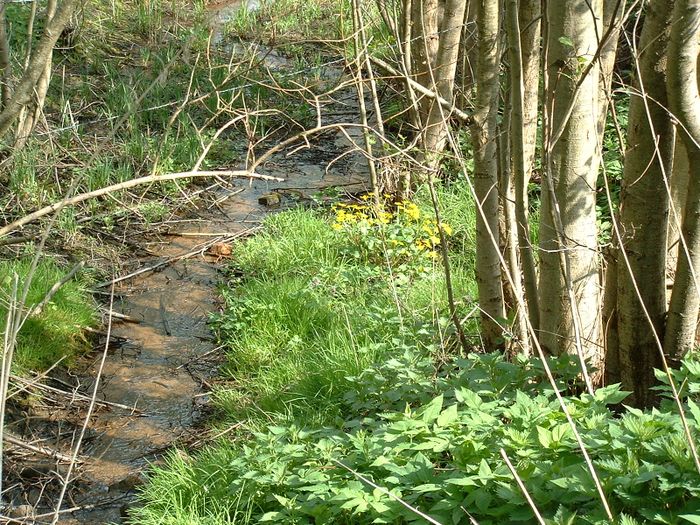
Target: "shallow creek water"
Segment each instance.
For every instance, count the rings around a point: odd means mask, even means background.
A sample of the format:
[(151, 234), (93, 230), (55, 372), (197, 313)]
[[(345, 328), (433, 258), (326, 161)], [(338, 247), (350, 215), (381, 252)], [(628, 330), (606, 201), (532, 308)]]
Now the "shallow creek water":
[[(208, 380), (215, 374), (217, 349), (207, 322), (210, 313), (216, 310), (216, 287), (220, 277), (218, 270), (227, 262), (203, 249), (201, 253), (123, 282), (116, 287), (120, 299), (115, 302), (115, 310), (135, 319), (138, 323), (114, 322), (112, 334), (127, 341), (108, 353), (99, 387), (100, 399), (135, 407), (134, 412), (114, 407), (98, 409), (92, 419), (76, 486), (67, 505), (88, 508), (65, 514), (60, 524), (122, 523), (124, 513), (139, 482), (140, 473), (178, 441), (192, 437), (193, 427), (207, 402)], [(139, 264), (142, 268), (195, 250), (218, 237), (244, 232), (258, 223), (271, 210), (258, 202), (260, 196), (272, 190), (296, 189), (309, 196), (322, 188), (340, 185), (350, 190), (361, 190), (367, 178), (366, 162), (360, 154), (354, 153), (332, 162), (351, 145), (341, 132), (324, 134), (324, 140), (291, 156), (284, 151), (272, 157), (258, 172), (284, 178), (284, 182), (237, 180), (234, 189), (221, 190), (223, 194), (243, 190), (222, 202), (218, 210), (196, 209), (170, 230), (173, 235), (162, 236), (162, 243), (148, 245), (157, 257), (140, 259)], [(346, 122), (348, 114), (357, 106), (354, 93), (348, 92), (332, 104)], [(220, 2), (212, 12), (213, 24), (221, 24), (242, 2)], [(90, 392), (99, 363), (99, 354), (81, 377), (83, 392)], [(282, 207), (294, 199), (283, 191)]]

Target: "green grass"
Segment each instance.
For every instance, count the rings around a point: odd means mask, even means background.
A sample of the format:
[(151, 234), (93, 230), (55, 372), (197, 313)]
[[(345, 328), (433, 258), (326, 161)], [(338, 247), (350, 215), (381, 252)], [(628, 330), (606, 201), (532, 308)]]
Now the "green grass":
[[(353, 376), (391, 352), (391, 348), (417, 336), (416, 327), (426, 319), (431, 322), (439, 311), (444, 316), (445, 286), (439, 269), (435, 268), (393, 291), (388, 268), (374, 267), (357, 260), (348, 252), (343, 233), (333, 231), (324, 212), (297, 209), (272, 216), (265, 222), (265, 232), (236, 247), (236, 273), (243, 276), (222, 289), (227, 309), (218, 321), (220, 334), (229, 349), (229, 361), (223, 372), (236, 383), (236, 388), (219, 390), (216, 397), (218, 405), (229, 419), (251, 418), (253, 423), (302, 417), (322, 423), (338, 416), (336, 408), (348, 376)], [(471, 284), (466, 276), (457, 271), (457, 283), (461, 296)]]
[[(357, 479), (341, 462), (443, 523), (531, 523), (533, 512), (500, 454), (506, 452), (548, 524), (635, 525), (648, 522), (697, 523), (700, 518), (700, 479), (690, 456), (676, 408), (668, 399), (652, 411), (614, 410), (628, 395), (613, 384), (599, 389), (594, 395), (580, 394), (571, 386), (576, 380), (579, 366), (571, 355), (549, 359), (549, 366), (587, 448), (617, 520), (608, 522), (580, 451), (539, 360), (516, 357), (510, 363), (502, 353), (460, 355), (452, 350), (445, 303), (444, 279), (439, 268), (425, 270), (426, 260), (414, 251), (417, 260), (407, 262), (387, 248), (398, 235), (406, 235), (403, 247), (415, 246), (414, 226), (423, 227), (430, 211), (425, 192), (419, 190), (413, 223), (396, 218), (380, 234), (360, 221), (347, 228), (336, 212), (297, 209), (269, 217), (263, 233), (236, 247), (236, 264), (223, 291), (226, 307), (219, 321), (220, 334), (228, 348), (230, 384), (217, 392), (217, 403), (226, 424), (243, 423), (242, 428), (191, 456), (173, 451), (164, 464), (152, 469), (129, 522), (142, 525), (239, 524), (259, 523), (361, 525), (375, 523), (424, 523), (414, 512)], [(438, 189), (444, 221), (454, 227), (450, 242), (459, 309), (473, 305), (474, 207), (465, 184), (458, 183)], [(700, 427), (700, 362), (692, 355), (677, 372), (676, 383), (687, 385), (687, 408), (693, 433)], [(344, 207), (343, 213), (366, 217), (366, 208)], [(389, 268), (377, 263), (383, 257), (395, 263)]]
[[(72, 357), (90, 347), (83, 336), (83, 328), (96, 324), (95, 305), (85, 290), (84, 281), (74, 279), (62, 286), (39, 315), (30, 316), (22, 326), (19, 334), (13, 363), (16, 371), (23, 372), (31, 370), (40, 371), (46, 369), (62, 358), (67, 358), (62, 364), (69, 364)], [(18, 274), (20, 291), (26, 281), (31, 262), (26, 259), (18, 261), (0, 261), (0, 332), (4, 334), (7, 317), (7, 309), (10, 297), (14, 275)], [(62, 279), (65, 274), (53, 261), (46, 260), (39, 263), (30, 284), (25, 308), (29, 308), (43, 300), (50, 288)]]

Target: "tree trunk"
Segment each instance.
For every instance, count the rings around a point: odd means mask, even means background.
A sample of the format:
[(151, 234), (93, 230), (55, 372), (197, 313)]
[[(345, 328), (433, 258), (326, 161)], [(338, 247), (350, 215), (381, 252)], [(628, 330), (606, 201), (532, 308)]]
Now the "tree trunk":
[(45, 32), (37, 46), (34, 54), (12, 96), (0, 114), (0, 138), (6, 134), (24, 107), (31, 102), (40, 79), (44, 73), (46, 64), (51, 60), (53, 49), (61, 33), (69, 21), (73, 12), (78, 4), (78, 0), (63, 0), (57, 10), (55, 15), (47, 25)]
[[(518, 0), (506, 0), (506, 27), (509, 46), (510, 68), (510, 102), (511, 106), (510, 133), (513, 178), (514, 218), (517, 225), (516, 246), (522, 268), (525, 295), (522, 300), (526, 306), (521, 314), (527, 315), (534, 330), (539, 328), (539, 313), (535, 264), (530, 235), (528, 212), (528, 187), (535, 153), (537, 114), (537, 85), (534, 92), (534, 105), (532, 86), (529, 86), (527, 116), (526, 115), (526, 91), (523, 70), (523, 57), (518, 7)], [(536, 74), (527, 79), (531, 82), (537, 82), (540, 77)], [(526, 337), (524, 349), (530, 347)], [(521, 281), (518, 269), (517, 281)]]
[(666, 278), (667, 304), (670, 299), (670, 290), (675, 278), (675, 273), (678, 262), (678, 255), (683, 252), (679, 248), (681, 242), (680, 237), (685, 199), (687, 194), (690, 171), (689, 161), (683, 140), (676, 134), (675, 146), (673, 158), (673, 165), (670, 183), (671, 200), (669, 204), (669, 212), (666, 261)]
[[(411, 2), (411, 29), (412, 41), (411, 58), (413, 59), (412, 70), (416, 81), (425, 87), (432, 88), (432, 77), (431, 73), (434, 69), (438, 48), (439, 39), (438, 30), (438, 0), (416, 0)], [(422, 127), (425, 127), (430, 109), (431, 101), (426, 97), (421, 97), (419, 101), (419, 119)]]
[(598, 122), (598, 134), (601, 144), (605, 127), (608, 106), (610, 98), (610, 93), (621, 26), (620, 23), (625, 7), (625, 0), (604, 0), (603, 17), (603, 29), (604, 33), (601, 37), (601, 47), (599, 59), (600, 65), (599, 90), (599, 100), (600, 108)]
[(476, 272), (480, 306), (482, 310), (482, 335), (486, 349), (492, 349), (502, 345), (502, 330), (499, 323), (504, 316), (504, 307), (498, 246), (499, 230), (498, 176), (497, 161), (497, 125), (499, 82), (499, 53), (498, 44), (500, 12), (498, 0), (480, 0), (477, 14), (478, 42), (476, 77), (476, 98), (471, 136), (474, 152), (474, 186), (478, 205), (482, 210), (477, 215), (476, 247), (477, 251)]
[[(43, 71), (38, 80), (34, 92), (32, 103), (28, 104), (21, 110), (15, 135), (15, 149), (22, 149), (27, 140), (33, 131), (42, 112), (50, 83), (52, 67), (52, 53), (50, 53), (43, 67)], [(57, 9), (57, 0), (49, 0), (47, 5), (46, 14), (46, 27), (48, 28), (52, 21)]]
[[(440, 27), (440, 33), (439, 42), (432, 74), (435, 84), (435, 90), (439, 96), (448, 101), (452, 102), (455, 76), (462, 32), (462, 24), (466, 7), (466, 0), (447, 0), (445, 4), (443, 22)], [(424, 147), (429, 155), (435, 156), (443, 151), (446, 141), (448, 124), (444, 109), (437, 101), (430, 99), (427, 121), (425, 128)]]
[(665, 178), (671, 173), (674, 143), (672, 126), (666, 112), (667, 99), (665, 62), (670, 23), (665, 0), (654, 0), (647, 6), (639, 48), (638, 67), (636, 87), (649, 98), (637, 96), (631, 97), (623, 183), (620, 206), (620, 224), (622, 239), (618, 239), (620, 252), (617, 258), (617, 296), (619, 371), (623, 389), (633, 391), (630, 401), (634, 406), (646, 406), (654, 399), (649, 388), (655, 383), (653, 369), (661, 366), (660, 350), (666, 309), (665, 264), (668, 206)]
[[(697, 62), (700, 49), (700, 0), (679, 0), (675, 2), (668, 56), (668, 92), (671, 110), (680, 123), (678, 133), (684, 142), (690, 167), (700, 166), (700, 99)], [(697, 282), (700, 272), (700, 179), (696, 176), (689, 179), (681, 234), (685, 242), (681, 245), (668, 315), (667, 328), (664, 343), (664, 349), (672, 364), (676, 363), (690, 350), (696, 346), (696, 335), (700, 298)]]
[[(540, 236), (540, 342), (545, 349), (553, 354), (576, 353), (600, 370), (602, 362), (599, 266), (596, 221), (596, 183), (600, 158), (596, 133), (598, 118), (598, 64), (592, 62), (597, 46), (594, 17), (600, 18), (600, 3), (582, 0), (550, 2), (547, 9), (547, 108), (548, 131), (545, 142), (546, 168), (543, 178)], [(584, 71), (588, 71), (586, 78), (581, 78)]]
[[(504, 302), (509, 319), (513, 319), (512, 333), (513, 337), (511, 341), (506, 341), (506, 354), (513, 355), (519, 353), (530, 355), (531, 351), (527, 320), (527, 301), (523, 287), (518, 238), (519, 225), (516, 215), (516, 183), (512, 159), (509, 134), (499, 133), (498, 141), (500, 216), (501, 250), (506, 266), (503, 270), (502, 284), (504, 296)], [(510, 98), (506, 93), (500, 130), (511, 130), (511, 119), (514, 112), (510, 103)], [(505, 275), (506, 271), (510, 274), (510, 280)], [(513, 83), (507, 82), (511, 89)]]
[(11, 89), (12, 69), (10, 57), (10, 48), (9, 37), (7, 32), (6, 17), (6, 0), (0, 0), (0, 81), (2, 84), (0, 88), (0, 99), (3, 110), (9, 101), (11, 94)]

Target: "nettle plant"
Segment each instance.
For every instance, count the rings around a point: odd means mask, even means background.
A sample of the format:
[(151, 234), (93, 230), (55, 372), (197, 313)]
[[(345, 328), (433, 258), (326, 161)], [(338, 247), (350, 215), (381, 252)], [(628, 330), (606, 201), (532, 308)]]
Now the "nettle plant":
[(392, 205), (387, 199), (391, 196), (385, 196), (378, 209), (370, 203), (371, 195), (363, 195), (360, 203), (336, 203), (331, 210), (335, 214), (332, 228), (345, 236), (347, 246), (344, 253), (369, 264), (388, 265), (398, 270), (425, 271), (430, 270), (430, 262), (437, 257), (440, 243), (440, 228), (447, 238), (453, 234), (451, 226), (443, 222), (439, 224), (434, 217), (430, 217), (421, 210), (418, 205), (410, 201), (398, 202)]
[[(426, 523), (425, 519), (399, 502), (398, 498), (443, 524), (535, 523), (533, 512), (500, 455), (503, 448), (547, 524), (604, 524), (608, 521), (579, 447), (537, 360), (508, 363), (499, 354), (471, 355), (436, 369), (433, 360), (408, 347), (403, 355), (375, 366), (350, 379), (343, 409), (349, 416), (339, 428), (270, 427), (239, 446), (226, 450), (218, 461), (226, 475), (211, 483), (212, 478), (202, 479), (203, 490), (216, 494), (223, 490), (249, 511), (249, 522), (361, 524), (380, 523)], [(599, 475), (616, 523), (628, 525), (647, 523), (677, 524), (700, 523), (700, 477), (688, 452), (678, 415), (668, 410), (643, 411), (629, 409), (620, 417), (610, 407), (623, 401), (627, 394), (614, 385), (599, 389), (595, 394), (570, 395), (564, 398)], [(571, 383), (574, 364), (567, 357), (550, 360), (562, 390)], [(698, 431), (700, 415), (694, 408), (689, 419), (694, 433)]]

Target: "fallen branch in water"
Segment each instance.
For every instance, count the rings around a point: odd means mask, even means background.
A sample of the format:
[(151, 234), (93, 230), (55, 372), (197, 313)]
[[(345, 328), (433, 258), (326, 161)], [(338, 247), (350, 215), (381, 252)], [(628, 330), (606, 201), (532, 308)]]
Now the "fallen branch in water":
[[(12, 393), (13, 396), (22, 391), (31, 389), (40, 390), (75, 399), (90, 401), (90, 397), (75, 391), (69, 392), (65, 390), (61, 389), (13, 375), (11, 378), (12, 381), (23, 385), (20, 389)], [(110, 401), (97, 399), (95, 403), (103, 406), (116, 408), (140, 415), (144, 415), (143, 411), (134, 407)]]
[(196, 255), (204, 252), (211, 246), (220, 242), (225, 242), (251, 234), (260, 229), (260, 227), (252, 227), (245, 230), (225, 236), (217, 237), (195, 249), (167, 259), (147, 267), (142, 268), (129, 274), (116, 278), (112, 280), (99, 283), (94, 286), (97, 288), (101, 288), (124, 281), (149, 272), (154, 271), (179, 261)]
[(12, 435), (5, 433), (3, 439), (10, 444), (51, 458), (63, 462), (71, 462), (72, 457), (49, 448), (32, 444)]
[(246, 170), (230, 170), (228, 171), (195, 171), (146, 176), (112, 185), (89, 192), (76, 195), (62, 200), (40, 209), (25, 216), (5, 226), (0, 229), (0, 238), (19, 228), (40, 218), (55, 212), (66, 206), (71, 206), (81, 202), (117, 191), (145, 184), (189, 178), (208, 177), (232, 177), (249, 178), (272, 181), (282, 182), (286, 179), (259, 174)]

